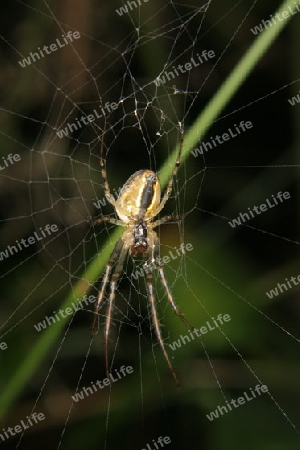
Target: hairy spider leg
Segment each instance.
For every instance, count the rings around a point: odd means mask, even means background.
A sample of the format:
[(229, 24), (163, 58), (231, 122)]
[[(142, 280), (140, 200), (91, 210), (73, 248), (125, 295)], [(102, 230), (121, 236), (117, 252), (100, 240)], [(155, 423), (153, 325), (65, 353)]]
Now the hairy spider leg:
[(117, 283), (123, 268), (124, 260), (127, 254), (128, 250), (124, 245), (121, 237), (118, 241), (121, 241), (121, 246), (119, 252), (119, 259), (113, 272), (111, 277), (110, 286), (110, 290), (109, 301), (107, 309), (106, 317), (105, 330), (105, 351), (106, 369), (107, 377), (109, 377), (110, 372), (109, 368), (108, 347), (108, 343), (110, 330), (112, 313), (115, 296), (115, 292), (117, 287)]
[(105, 192), (105, 196), (108, 201), (114, 206), (115, 206), (116, 202), (111, 194), (109, 184), (107, 179), (107, 175), (105, 161), (103, 156), (104, 144), (104, 135), (105, 133), (103, 131), (101, 143), (100, 160), (101, 173), (104, 184)]
[[(116, 244), (114, 249), (106, 266), (101, 288), (95, 310), (95, 315), (92, 326), (91, 334), (93, 334), (95, 325), (109, 279), (113, 265), (116, 263), (115, 269), (111, 277), (109, 300), (107, 310), (105, 327), (106, 367), (107, 377), (109, 374), (108, 343), (111, 321), (113, 306), (117, 284), (119, 278), (123, 267), (124, 260), (128, 251), (121, 236)], [(151, 272), (147, 274), (147, 284), (148, 296), (151, 307), (152, 319), (156, 335), (169, 367), (172, 373), (177, 386), (180, 385), (164, 345), (161, 333), (156, 307), (153, 285), (153, 278)], [(174, 168), (161, 202), (153, 213), (152, 218), (154, 217), (162, 210), (172, 191), (174, 178), (176, 176), (180, 163), (183, 141), (183, 133), (181, 129), (180, 135), (179, 150)], [(101, 145), (100, 160), (101, 173), (104, 184), (106, 199), (116, 208), (117, 201), (111, 195), (103, 156), (104, 144), (104, 134), (103, 132)], [(162, 267), (158, 268), (163, 286), (173, 309), (182, 321), (189, 329), (194, 330), (194, 327), (191, 326), (180, 312), (170, 292)], [(159, 240), (155, 232), (152, 230), (152, 244), (145, 255), (151, 263), (155, 255), (159, 257)], [(180, 216), (170, 215), (162, 218), (156, 221), (151, 224), (151, 219), (149, 220), (151, 229), (169, 221), (176, 221), (180, 220)], [(125, 226), (122, 220), (115, 219), (108, 216), (105, 216), (94, 221), (94, 225), (103, 222), (108, 222), (117, 225)], [(128, 211), (121, 211), (126, 216)]]
[(104, 216), (100, 218), (93, 221), (93, 225), (99, 224), (103, 222), (108, 222), (115, 225), (119, 225), (124, 227), (124, 223), (121, 220), (113, 218), (109, 216)]
[(96, 322), (98, 315), (99, 310), (101, 306), (104, 296), (106, 288), (107, 283), (108, 283), (111, 270), (123, 247), (123, 242), (120, 238), (117, 242), (111, 254), (106, 266), (104, 275), (103, 277), (101, 289), (99, 293), (97, 303), (95, 307), (95, 314), (91, 329), (91, 336), (93, 336)]
[[(157, 269), (159, 273), (163, 287), (167, 294), (168, 300), (172, 307), (172, 308), (176, 314), (181, 320), (191, 331), (195, 331), (196, 329), (188, 322), (180, 311), (177, 305), (174, 300), (168, 285), (165, 275), (163, 267), (160, 265), (158, 265)], [(159, 261), (160, 252), (159, 251), (159, 240), (157, 236), (156, 236), (154, 244), (154, 257), (156, 261)]]
[(162, 338), (160, 326), (157, 314), (157, 312), (154, 294), (153, 289), (153, 279), (152, 272), (148, 272), (146, 276), (148, 293), (149, 303), (150, 301), (151, 309), (152, 319), (156, 335), (165, 358), (174, 378), (175, 382), (178, 387), (180, 386), (177, 376), (174, 370), (168, 355)]
[[(104, 296), (106, 286), (109, 279), (110, 272), (112, 267), (120, 252), (122, 248), (123, 243), (120, 238), (114, 248), (110, 256), (110, 258), (106, 266), (105, 271), (103, 278), (101, 290), (99, 293), (97, 303), (95, 307), (95, 314), (92, 325), (91, 330), (91, 337), (94, 333), (94, 329), (98, 315), (99, 310)], [(100, 218), (93, 221), (93, 225), (98, 224), (104, 222), (108, 222), (117, 225), (122, 225), (124, 226), (123, 222), (117, 219), (108, 216), (104, 216)]]
[[(111, 195), (106, 169), (106, 164), (105, 160), (103, 156), (104, 146), (104, 135), (105, 133), (103, 132), (101, 141), (100, 160), (101, 174), (104, 184), (104, 186), (105, 196), (109, 203), (111, 203), (114, 207), (116, 211), (117, 198), (116, 200), (115, 200), (112, 194)], [(110, 220), (105, 217), (101, 220), (102, 219), (98, 219), (98, 221), (93, 222), (95, 223), (99, 223), (102, 221), (107, 221), (113, 224), (119, 225), (123, 225), (124, 227), (124, 223), (120, 220), (119, 222), (117, 219), (112, 219)], [(128, 212), (124, 211), (118, 204), (118, 210), (126, 216)]]
[[(146, 278), (149, 302), (151, 306), (151, 310), (152, 320), (157, 338), (164, 355), (164, 356), (171, 371), (176, 384), (179, 388), (180, 384), (176, 374), (174, 370), (165, 347), (161, 333), (161, 330), (157, 313), (156, 305), (153, 287), (153, 276), (151, 271), (147, 273)], [(154, 257), (159, 255), (159, 240), (155, 232), (153, 232), (153, 236), (155, 240), (152, 247), (153, 248), (149, 247), (147, 254), (148, 260), (148, 264), (152, 262)]]
[(116, 289), (118, 280), (123, 267), (124, 260), (128, 251), (128, 250), (124, 245), (124, 243), (121, 236), (117, 242), (106, 266), (101, 289), (98, 296), (98, 300), (95, 309), (95, 314), (91, 330), (91, 334), (93, 337), (96, 322), (98, 315), (99, 310), (103, 301), (107, 284), (109, 281), (109, 279), (112, 268), (118, 258), (116, 266), (112, 274), (110, 284), (110, 291), (108, 305), (106, 313), (105, 332), (105, 349), (106, 371), (108, 377), (109, 375), (108, 344), (111, 322), (112, 312)]
[(175, 222), (175, 223), (181, 220), (182, 217), (178, 215), (169, 215), (163, 217), (158, 220), (151, 223), (152, 229), (153, 229), (167, 222)]
[(202, 7), (201, 6), (199, 11), (201, 12), (203, 12), (201, 11), (206, 12), (211, 2), (211, 0), (207, 0), (209, 1), (206, 1)]
[(178, 169), (180, 165), (181, 157), (183, 142), (183, 132), (181, 129), (180, 135), (179, 146), (179, 150), (174, 168), (171, 176), (168, 183), (166, 190), (160, 203), (157, 208), (153, 213), (153, 217), (157, 215), (164, 207), (172, 191), (174, 178), (176, 176)]

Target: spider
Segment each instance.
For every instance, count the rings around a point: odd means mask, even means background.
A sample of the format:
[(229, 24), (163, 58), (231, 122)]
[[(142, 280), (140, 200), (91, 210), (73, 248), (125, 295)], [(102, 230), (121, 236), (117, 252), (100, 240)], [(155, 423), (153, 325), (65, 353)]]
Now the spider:
[[(156, 173), (148, 169), (136, 171), (126, 182), (122, 188), (116, 201), (111, 193), (107, 177), (105, 161), (103, 156), (104, 140), (104, 132), (102, 138), (100, 157), (101, 174), (103, 179), (106, 199), (114, 208), (119, 219), (104, 216), (98, 219), (94, 223), (108, 222), (126, 228), (114, 247), (105, 269), (101, 287), (95, 309), (95, 314), (90, 334), (93, 336), (98, 313), (104, 298), (107, 284), (110, 279), (110, 291), (107, 309), (105, 328), (105, 356), (107, 377), (109, 377), (109, 366), (108, 343), (114, 299), (118, 280), (122, 271), (125, 258), (128, 253), (135, 257), (140, 253), (150, 263), (157, 261), (160, 254), (160, 241), (154, 229), (160, 225), (172, 221), (178, 221), (181, 217), (171, 215), (165, 216), (157, 220), (152, 221), (163, 209), (172, 191), (173, 180), (177, 173), (180, 163), (183, 140), (183, 133), (181, 130), (180, 135), (179, 150), (173, 171), (162, 199), (160, 183)], [(170, 360), (163, 341), (154, 296), (152, 271), (148, 272), (146, 276), (148, 298), (151, 308), (152, 320), (157, 338), (168, 365), (178, 387), (179, 382)], [(184, 324), (193, 331), (194, 327), (189, 324), (177, 307), (170, 290), (162, 266), (158, 264), (157, 269), (168, 299), (174, 311)], [(111, 270), (115, 264), (114, 272)]]

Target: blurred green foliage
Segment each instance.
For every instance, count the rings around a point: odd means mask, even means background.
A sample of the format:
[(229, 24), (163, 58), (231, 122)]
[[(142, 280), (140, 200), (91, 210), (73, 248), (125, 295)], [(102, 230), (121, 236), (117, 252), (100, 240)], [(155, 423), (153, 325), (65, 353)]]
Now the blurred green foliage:
[[(95, 294), (106, 261), (120, 230), (101, 229), (95, 240), (87, 213), (96, 214), (92, 203), (103, 194), (98, 164), (100, 127), (69, 140), (56, 138), (55, 129), (75, 120), (74, 104), (87, 111), (98, 105), (100, 91), (105, 101), (130, 96), (131, 88), (142, 105), (144, 92), (121, 79), (128, 66), (140, 84), (146, 77), (154, 78), (170, 55), (175, 42), (174, 54), (188, 61), (185, 51), (191, 44), (191, 33), (196, 34), (203, 16), (196, 14), (193, 21), (185, 22), (192, 5), (163, 8), (159, 15), (160, 2), (152, 0), (133, 13), (134, 25), (128, 16), (118, 17), (112, 5), (74, 1), (54, 2), (49, 6), (36, 0), (32, 6), (13, 1), (2, 16), (3, 51), (1, 75), (5, 89), (2, 94), (1, 137), (1, 154), (20, 153), (23, 162), (1, 177), (2, 220), (1, 249), (28, 235), (42, 223), (60, 223), (61, 236), (45, 248), (31, 248), (3, 262), (1, 317), (4, 324), (2, 339), (8, 343), (8, 351), (0, 352), (3, 428), (18, 424), (38, 401), (36, 410), (45, 412), (46, 421), (23, 438), (21, 448), (37, 448), (43, 439), (43, 448), (56, 448), (62, 438), (61, 449), (106, 448), (142, 449), (159, 436), (171, 436), (172, 448), (209, 449), (297, 449), (299, 437), (283, 413), (294, 423), (299, 422), (299, 366), (297, 334), (299, 318), (297, 287), (271, 300), (264, 294), (291, 275), (298, 276), (297, 252), (298, 238), (297, 214), (298, 180), (296, 148), (298, 128), (293, 116), (299, 113), (286, 102), (296, 91), (281, 88), (299, 80), (298, 72), (291, 60), (296, 39), (291, 26), (275, 41), (280, 26), (271, 28), (254, 39), (249, 29), (276, 11), (279, 1), (249, 9), (253, 2), (212, 3), (201, 26), (196, 48), (212, 48), (221, 56), (207, 83), (200, 69), (198, 80), (193, 73), (184, 95), (162, 92), (145, 115), (151, 143), (159, 120), (157, 112), (164, 111), (167, 119), (166, 132), (151, 152), (139, 151), (144, 142), (133, 125), (134, 102), (119, 114), (127, 120), (105, 138), (110, 183), (117, 189), (133, 171), (152, 163), (165, 187), (177, 150), (177, 118), (185, 117), (184, 160), (175, 189), (177, 199), (171, 199), (165, 210), (172, 214), (175, 206), (184, 216), (184, 225), (161, 227), (162, 254), (179, 245), (180, 238), (193, 244), (193, 251), (164, 268), (174, 296), (186, 318), (198, 328), (222, 312), (232, 318), (221, 330), (215, 330), (169, 353), (181, 383), (181, 389), (177, 390), (152, 330), (149, 326), (144, 281), (130, 282), (130, 261), (116, 297), (115, 326), (112, 333), (113, 367), (131, 364), (135, 372), (123, 381), (74, 405), (69, 418), (70, 401), (78, 383), (80, 388), (105, 377), (102, 332), (98, 334), (90, 349), (89, 330), (93, 312), (80, 311), (71, 322), (63, 320), (38, 334), (33, 325), (82, 296), (87, 287)], [(204, 160), (190, 155), (190, 151), (212, 126), (207, 137), (222, 133), (239, 120), (253, 120), (253, 134), (207, 153)], [(80, 30), (82, 36), (74, 53), (65, 48), (22, 70), (17, 61), (45, 43), (52, 43), (62, 32), (60, 25)], [(280, 190), (289, 190), (293, 196), (289, 203), (269, 211), (240, 228), (231, 229), (227, 221)], [(259, 380), (268, 385), (274, 399), (266, 395), (212, 422), (205, 417), (220, 405), (258, 384)], [(156, 279), (157, 296), (164, 338), (170, 344), (188, 331), (168, 306), (163, 290)], [(140, 21), (146, 24), (139, 30), (145, 40), (143, 45), (135, 26)], [(189, 26), (179, 39), (180, 20)], [(12, 439), (2, 444), (4, 448), (12, 448)], [(111, 213), (110, 207), (103, 207), (103, 213)], [(133, 301), (132, 311), (125, 300)]]

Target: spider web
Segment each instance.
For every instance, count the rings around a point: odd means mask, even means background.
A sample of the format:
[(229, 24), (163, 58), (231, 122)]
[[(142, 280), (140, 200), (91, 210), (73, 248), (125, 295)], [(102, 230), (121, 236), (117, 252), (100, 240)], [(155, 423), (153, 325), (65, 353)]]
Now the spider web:
[[(0, 172), (2, 209), (1, 216), (2, 294), (1, 311), (1, 380), (4, 396), (12, 389), (10, 381), (23, 368), (15, 388), (22, 384), (21, 394), (2, 419), (3, 448), (37, 448), (42, 438), (44, 449), (104, 448), (157, 449), (159, 436), (171, 438), (164, 446), (176, 449), (280, 448), (299, 448), (299, 387), (298, 288), (290, 278), (297, 276), (297, 158), (295, 150), (297, 105), (288, 102), (297, 90), (299, 77), (292, 50), (299, 19), (296, 15), (239, 92), (196, 147), (179, 169), (171, 196), (160, 216), (175, 214), (183, 217), (178, 223), (159, 226), (162, 256), (169, 287), (183, 315), (196, 328), (207, 327), (200, 338), (195, 337), (173, 312), (154, 268), (154, 290), (164, 343), (181, 384), (177, 389), (154, 333), (146, 290), (144, 261), (127, 256), (116, 294), (109, 344), (111, 371), (118, 380), (91, 393), (92, 386), (106, 378), (103, 330), (106, 317), (106, 302), (100, 310), (96, 334), (90, 338), (89, 331), (94, 315), (94, 302), (101, 288), (102, 267), (113, 248), (114, 226), (106, 223), (94, 226), (91, 219), (115, 214), (105, 198), (99, 163), (100, 144), (103, 133), (108, 180), (114, 196), (133, 172), (145, 167), (161, 174), (160, 169), (178, 143), (180, 130), (188, 130), (256, 36), (250, 30), (275, 13), (278, 2), (267, 5), (260, 1), (192, 2), (185, 4), (171, 1), (127, 2), (121, 15), (121, 4), (105, 5), (92, 1), (36, 2), (13, 1), (7, 6), (1, 34), (3, 46), (1, 70), (3, 86), (1, 114), (2, 168)], [(44, 414), (44, 419), (11, 437), (8, 430), (26, 420), (33, 412)], [(268, 198), (273, 206), (258, 215), (254, 212), (237, 226), (228, 223), (255, 206), (265, 203)], [(36, 347), (49, 330), (57, 330), (55, 337), (40, 360)], [(269, 391), (247, 400), (257, 385), (266, 385)], [(290, 198), (274, 204), (277, 192), (289, 192)], [(230, 409), (227, 402), (244, 396), (244, 403)], [(62, 318), (66, 297), (74, 309)], [(132, 372), (118, 378), (122, 366), (132, 367)], [(90, 268), (100, 264), (94, 280), (89, 279)], [(70, 42), (64, 37), (69, 32), (81, 34)], [(226, 133), (231, 137), (220, 144), (216, 137)], [(79, 291), (92, 300), (84, 303)], [(8, 154), (19, 155), (19, 159), (8, 160)], [(253, 125), (242, 130), (241, 121)], [(212, 418), (211, 411), (218, 411), (219, 417)], [(30, 52), (39, 54), (34, 62)]]

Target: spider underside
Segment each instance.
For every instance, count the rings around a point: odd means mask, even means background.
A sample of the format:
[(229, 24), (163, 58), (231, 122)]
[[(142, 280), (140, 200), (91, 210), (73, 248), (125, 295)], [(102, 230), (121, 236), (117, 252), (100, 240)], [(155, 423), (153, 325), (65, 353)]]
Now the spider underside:
[[(181, 132), (179, 150), (174, 168), (165, 192), (160, 201), (161, 193), (160, 183), (157, 174), (150, 170), (140, 170), (134, 173), (123, 186), (116, 201), (111, 194), (106, 172), (105, 161), (103, 157), (104, 135), (102, 137), (100, 160), (101, 172), (104, 184), (106, 198), (114, 207), (119, 219), (115, 219), (108, 216), (104, 216), (98, 219), (93, 223), (109, 222), (126, 228), (114, 247), (105, 269), (101, 289), (98, 296), (91, 332), (93, 334), (100, 307), (104, 298), (107, 284), (110, 279), (110, 291), (107, 309), (105, 328), (105, 356), (107, 377), (109, 373), (108, 343), (114, 299), (118, 280), (122, 271), (125, 258), (128, 252), (135, 258), (139, 253), (150, 263), (157, 261), (160, 254), (160, 242), (154, 228), (167, 222), (179, 220), (179, 216), (170, 215), (154, 221), (153, 220), (164, 207), (172, 191), (173, 181), (179, 167), (182, 149), (183, 137)], [(150, 270), (146, 275), (148, 297), (151, 308), (152, 319), (156, 335), (169, 367), (178, 386), (179, 382), (168, 355), (162, 337), (156, 307), (153, 286), (153, 277)], [(180, 312), (171, 294), (162, 266), (158, 265), (157, 269), (168, 299), (174, 311), (186, 326), (193, 331), (194, 329)], [(113, 265), (116, 265), (111, 275)]]

